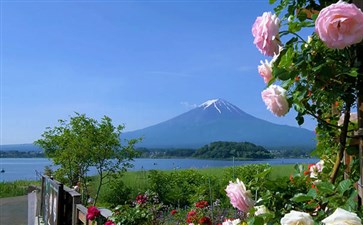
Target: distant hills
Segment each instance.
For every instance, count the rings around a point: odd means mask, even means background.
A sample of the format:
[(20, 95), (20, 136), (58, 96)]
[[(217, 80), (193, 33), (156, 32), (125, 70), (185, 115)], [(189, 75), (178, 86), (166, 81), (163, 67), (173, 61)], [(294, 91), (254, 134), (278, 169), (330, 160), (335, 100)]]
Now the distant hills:
[(277, 148), (282, 147), (287, 148), (312, 149), (315, 145), (315, 135), (312, 131), (302, 128), (275, 124), (255, 117), (246, 113), (236, 106), (223, 99), (213, 99), (205, 102), (196, 108), (189, 111), (164, 122), (138, 130), (124, 133), (122, 138), (129, 139), (143, 137), (143, 141), (137, 146), (149, 148), (199, 148), (206, 144), (217, 141), (249, 142), (269, 148)]
[[(310, 150), (315, 147), (315, 135), (312, 131), (302, 128), (275, 124), (255, 117), (243, 111), (236, 106), (223, 99), (214, 99), (207, 101), (195, 108), (187, 112), (161, 123), (138, 130), (122, 133), (122, 139), (130, 139), (143, 137), (143, 141), (137, 145), (137, 147), (152, 148), (191, 148), (195, 149), (200, 148), (207, 144), (218, 141), (243, 142), (248, 142), (262, 146), (268, 149), (299, 149)], [(40, 148), (31, 144), (20, 144), (16, 145), (0, 145), (0, 151), (41, 151)]]
[(22, 152), (37, 151), (41, 152), (43, 150), (37, 146), (36, 146), (32, 144), (13, 144), (11, 145), (0, 145), (0, 151), (17, 151)]

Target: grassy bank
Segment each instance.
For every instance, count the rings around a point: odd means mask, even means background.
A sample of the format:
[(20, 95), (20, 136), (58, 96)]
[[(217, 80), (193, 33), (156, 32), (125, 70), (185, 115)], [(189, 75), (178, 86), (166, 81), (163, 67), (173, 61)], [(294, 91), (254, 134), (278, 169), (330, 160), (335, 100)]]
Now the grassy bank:
[[(19, 196), (27, 194), (28, 186), (33, 185), (39, 186), (41, 185), (39, 181), (29, 181), (19, 180), (21, 181), (5, 182), (0, 182), (0, 198), (9, 197)], [(135, 194), (140, 191), (146, 191), (149, 187), (148, 178), (150, 171), (129, 171), (124, 174), (122, 180), (126, 187), (130, 187)], [(281, 177), (288, 176), (293, 173), (294, 169), (294, 165), (272, 165), (272, 171), (269, 178), (274, 179)], [(197, 169), (198, 172), (207, 177), (211, 176), (222, 177), (226, 168), (204, 168), (202, 169)], [(98, 178), (93, 178), (94, 184)], [(104, 188), (105, 192), (107, 189), (107, 185)], [(173, 171), (165, 171), (169, 173)]]
[(26, 195), (27, 193), (28, 187), (32, 185), (40, 187), (41, 185), (40, 181), (28, 181), (18, 180), (20, 181), (6, 182), (0, 182), (0, 198), (11, 197)]
[[(130, 171), (126, 172), (123, 178), (124, 183), (129, 186), (139, 188), (147, 186), (147, 180), (149, 172), (150, 171)], [(273, 164), (272, 169), (270, 176), (271, 179), (275, 179), (279, 177), (290, 176), (294, 171), (294, 165), (274, 165)], [(197, 169), (199, 170), (197, 171), (206, 176), (216, 176), (218, 177), (223, 176), (224, 170), (226, 168), (221, 168), (215, 167), (213, 168), (209, 168)], [(170, 172), (172, 171), (167, 171)]]

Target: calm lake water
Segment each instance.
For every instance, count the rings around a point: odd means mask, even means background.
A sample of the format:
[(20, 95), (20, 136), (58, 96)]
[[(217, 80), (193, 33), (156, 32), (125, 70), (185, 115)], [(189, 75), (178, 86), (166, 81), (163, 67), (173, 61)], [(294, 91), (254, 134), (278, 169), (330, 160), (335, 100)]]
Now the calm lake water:
[[(143, 170), (149, 170), (153, 169), (162, 170), (183, 169), (192, 168), (227, 167), (249, 164), (263, 164), (267, 163), (271, 165), (293, 164), (300, 163), (315, 163), (319, 161), (319, 159), (280, 159), (258, 160), (241, 161), (213, 160), (184, 159), (183, 159), (135, 159), (133, 163), (134, 167), (130, 170), (136, 171)], [(53, 162), (45, 158), (0, 158), (0, 170), (4, 170), (5, 172), (0, 173), (0, 181), (30, 180), (34, 180), (38, 179), (36, 171), (42, 173), (45, 166), (51, 166)], [(96, 172), (91, 170), (89, 174), (95, 174)]]

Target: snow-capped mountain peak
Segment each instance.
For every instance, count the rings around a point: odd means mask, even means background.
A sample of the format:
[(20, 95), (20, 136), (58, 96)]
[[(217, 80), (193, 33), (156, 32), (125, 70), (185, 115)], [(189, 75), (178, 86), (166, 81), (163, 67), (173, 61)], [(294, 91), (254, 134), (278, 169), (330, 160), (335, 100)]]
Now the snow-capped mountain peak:
[(221, 115), (223, 111), (225, 111), (241, 113), (241, 110), (237, 107), (230, 103), (222, 99), (218, 98), (219, 99), (212, 99), (205, 102), (200, 105), (199, 107), (204, 109), (205, 110), (211, 107), (212, 107), (216, 110), (217, 110)]

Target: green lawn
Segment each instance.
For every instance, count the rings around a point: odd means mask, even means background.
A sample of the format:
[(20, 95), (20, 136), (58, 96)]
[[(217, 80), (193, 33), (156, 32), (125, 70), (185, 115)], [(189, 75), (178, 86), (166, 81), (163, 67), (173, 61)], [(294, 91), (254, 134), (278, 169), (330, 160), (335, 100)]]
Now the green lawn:
[[(27, 194), (27, 189), (29, 185), (35, 185), (40, 186), (40, 182), (32, 181), (16, 181), (12, 182), (0, 182), (0, 198), (18, 196)], [(148, 190), (148, 171), (130, 171), (126, 172), (122, 180), (123, 180), (124, 184), (132, 188), (133, 191), (137, 192), (137, 190)], [(272, 165), (272, 171), (270, 177), (271, 179), (275, 179), (279, 177), (288, 176), (293, 173), (294, 169), (294, 165)], [(225, 168), (203, 168), (198, 170), (202, 175), (208, 176), (212, 175), (218, 177), (223, 176), (223, 172)], [(171, 172), (170, 170), (165, 172)]]
[(25, 195), (27, 194), (28, 187), (31, 185), (34, 185), (40, 187), (41, 185), (40, 181), (30, 181), (18, 180), (20, 181), (6, 182), (0, 182), (0, 198), (11, 197)]

